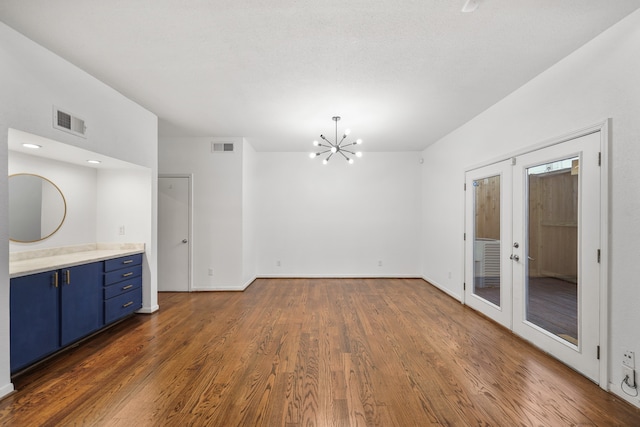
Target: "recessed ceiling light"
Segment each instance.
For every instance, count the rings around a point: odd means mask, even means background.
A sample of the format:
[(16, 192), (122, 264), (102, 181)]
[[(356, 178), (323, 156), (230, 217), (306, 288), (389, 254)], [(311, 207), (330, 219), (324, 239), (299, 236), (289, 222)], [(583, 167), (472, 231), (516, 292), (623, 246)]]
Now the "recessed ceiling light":
[(34, 149), (38, 149), (43, 147), (40, 145), (28, 143), (23, 143), (22, 145), (27, 148)]
[(102, 162), (98, 160), (87, 160), (88, 163), (95, 164), (99, 164)]

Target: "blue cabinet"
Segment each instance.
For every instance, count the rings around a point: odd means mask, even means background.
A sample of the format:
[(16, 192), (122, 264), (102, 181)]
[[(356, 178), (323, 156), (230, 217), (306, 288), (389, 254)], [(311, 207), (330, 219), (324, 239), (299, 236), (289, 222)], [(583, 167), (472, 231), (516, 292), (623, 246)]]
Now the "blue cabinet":
[(10, 347), (11, 371), (15, 372), (56, 351), (59, 347), (59, 289), (55, 281), (54, 272), (46, 272), (37, 274), (11, 279), (10, 290)]
[(122, 318), (131, 314), (142, 307), (142, 254), (91, 263), (14, 278), (10, 282), (10, 365), (12, 374), (34, 363)]
[(107, 324), (114, 322), (134, 312), (142, 307), (142, 253), (130, 256), (113, 259), (105, 262), (104, 281), (104, 322)]
[(101, 284), (103, 263), (98, 262), (61, 270), (62, 278), (60, 287), (61, 301), (60, 322), (61, 326), (60, 333), (61, 346), (65, 346), (100, 329), (103, 325), (102, 282)]
[(35, 274), (12, 279), (10, 291), (10, 339), (11, 371), (15, 372), (94, 332), (103, 326), (102, 288), (101, 284), (103, 263), (99, 262)]

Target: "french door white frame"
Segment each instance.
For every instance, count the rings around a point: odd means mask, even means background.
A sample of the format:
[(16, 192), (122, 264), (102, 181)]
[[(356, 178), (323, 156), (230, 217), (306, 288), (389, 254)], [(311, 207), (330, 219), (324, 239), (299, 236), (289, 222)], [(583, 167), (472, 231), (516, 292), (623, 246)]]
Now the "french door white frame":
[[(500, 246), (500, 278), (512, 277), (513, 271), (513, 264), (508, 257), (513, 253), (511, 249), (512, 241), (512, 224), (513, 220), (512, 213), (512, 174), (511, 163), (508, 159), (478, 168), (467, 172), (465, 184), (468, 193), (474, 191), (476, 181), (491, 177), (499, 178), (500, 186), (499, 222), (500, 234), (499, 242)], [(466, 285), (463, 293), (465, 304), (476, 310), (509, 329), (513, 329), (512, 314), (512, 286), (508, 285), (501, 280), (499, 293), (501, 302), (497, 305), (481, 297), (476, 294), (475, 272), (475, 237), (477, 232), (475, 228), (475, 217), (471, 217), (465, 208), (466, 239), (474, 244), (466, 244), (465, 249), (465, 259), (474, 259), (473, 264), (465, 265), (465, 281)]]
[[(471, 166), (465, 169), (463, 177), (463, 183), (470, 171), (532, 152), (591, 134), (600, 132), (600, 202), (600, 278), (599, 335), (600, 346), (599, 351), (599, 385), (602, 389), (609, 390), (609, 380), (608, 371), (609, 349), (608, 345), (609, 341), (609, 263), (610, 231), (609, 212), (610, 200), (609, 159), (611, 123), (611, 118), (599, 123), (558, 137), (543, 141), (534, 145), (476, 165)], [(465, 245), (463, 240), (462, 245), (463, 256), (462, 265), (463, 276), (465, 280), (466, 286), (471, 286), (473, 278), (465, 275), (467, 260)], [(463, 304), (467, 304), (465, 292), (461, 292)], [(465, 220), (462, 224), (462, 234), (466, 233)], [(465, 211), (467, 212), (466, 197), (463, 192)]]

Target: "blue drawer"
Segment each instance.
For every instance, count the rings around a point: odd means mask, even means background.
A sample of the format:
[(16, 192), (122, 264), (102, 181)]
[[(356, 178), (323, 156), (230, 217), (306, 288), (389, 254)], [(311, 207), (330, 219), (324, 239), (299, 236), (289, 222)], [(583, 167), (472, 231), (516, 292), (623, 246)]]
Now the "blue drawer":
[(104, 311), (105, 315), (105, 324), (111, 323), (134, 312), (142, 307), (142, 296), (141, 287), (117, 296), (105, 301)]
[(106, 300), (127, 292), (140, 288), (142, 284), (142, 277), (139, 276), (134, 278), (104, 287), (104, 299)]
[(142, 275), (142, 265), (136, 265), (138, 266), (133, 266), (105, 273), (104, 285), (107, 286), (117, 283), (124, 280), (129, 280), (133, 278), (138, 277)]
[(107, 260), (105, 262), (104, 272), (108, 272), (124, 268), (142, 264), (142, 254), (136, 254), (128, 256)]

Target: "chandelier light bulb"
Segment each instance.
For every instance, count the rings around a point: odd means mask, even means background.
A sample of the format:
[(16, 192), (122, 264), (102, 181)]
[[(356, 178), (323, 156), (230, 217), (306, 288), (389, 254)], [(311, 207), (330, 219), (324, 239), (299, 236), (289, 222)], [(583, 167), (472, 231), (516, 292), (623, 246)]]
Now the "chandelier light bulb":
[(355, 158), (362, 157), (362, 152), (354, 152), (353, 145), (362, 144), (362, 139), (350, 140), (346, 137), (351, 134), (351, 129), (346, 129), (340, 135), (338, 132), (338, 121), (341, 119), (340, 116), (335, 116), (331, 118), (334, 121), (335, 125), (335, 139), (333, 140), (321, 133), (319, 138), (323, 141), (315, 140), (312, 142), (315, 147), (321, 147), (308, 154), (310, 158), (321, 157), (326, 157), (322, 162), (326, 166), (333, 155), (338, 155), (350, 164), (354, 163)]

